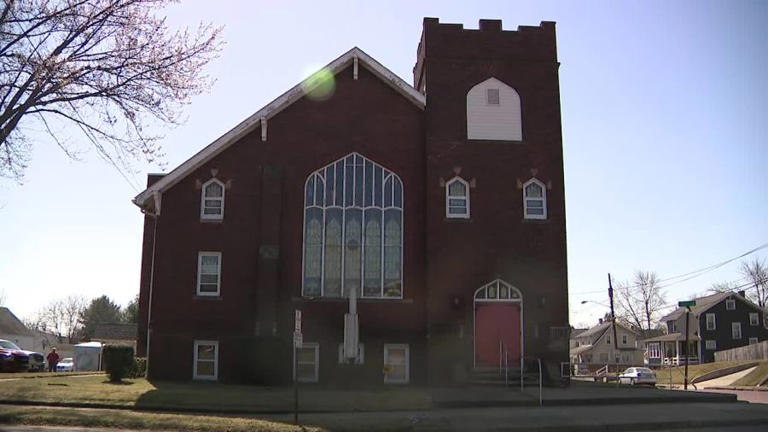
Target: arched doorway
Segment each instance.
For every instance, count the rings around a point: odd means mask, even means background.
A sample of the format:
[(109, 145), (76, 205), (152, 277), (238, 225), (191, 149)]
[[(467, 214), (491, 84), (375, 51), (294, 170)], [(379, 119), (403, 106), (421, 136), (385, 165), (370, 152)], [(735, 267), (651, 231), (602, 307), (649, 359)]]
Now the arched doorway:
[[(476, 290), (474, 297), (474, 359), (475, 367), (499, 367), (505, 350), (508, 356), (509, 364), (516, 364), (523, 352), (523, 341), (522, 296), (519, 290), (504, 281), (498, 279)], [(506, 349), (499, 349), (502, 345)]]

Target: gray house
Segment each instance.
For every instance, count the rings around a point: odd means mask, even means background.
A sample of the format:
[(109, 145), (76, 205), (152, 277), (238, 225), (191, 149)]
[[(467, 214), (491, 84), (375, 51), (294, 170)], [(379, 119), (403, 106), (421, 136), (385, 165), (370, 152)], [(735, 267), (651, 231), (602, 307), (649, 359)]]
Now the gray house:
[(27, 350), (34, 350), (35, 346), (35, 338), (32, 332), (6, 307), (0, 307), (0, 339), (4, 339), (13, 342), (21, 348)]
[(685, 344), (686, 308), (678, 308), (661, 319), (666, 327), (667, 334), (647, 339), (644, 341), (647, 348), (646, 355), (649, 365), (679, 365), (684, 363), (687, 354), (689, 363), (713, 362), (715, 352), (768, 340), (768, 322), (766, 322), (765, 311), (761, 311), (759, 307), (744, 297), (745, 291), (718, 293), (694, 299), (696, 304), (691, 308), (688, 325), (688, 345)]

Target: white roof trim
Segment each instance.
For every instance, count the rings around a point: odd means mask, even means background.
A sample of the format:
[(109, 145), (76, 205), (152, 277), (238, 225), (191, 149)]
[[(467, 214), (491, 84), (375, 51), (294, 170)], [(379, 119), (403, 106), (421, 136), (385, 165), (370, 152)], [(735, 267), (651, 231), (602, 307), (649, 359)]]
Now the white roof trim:
[[(304, 80), (287, 91), (255, 113), (250, 116), (180, 165), (135, 197), (132, 201), (138, 206), (144, 208), (146, 203), (154, 194), (163, 192), (177, 183), (191, 172), (258, 127), (262, 119), (267, 120), (280, 112), (305, 95), (305, 91), (302, 85), (308, 81)], [(336, 59), (326, 66), (334, 75), (340, 72), (356, 59), (367, 69), (418, 107), (423, 110), (426, 104), (426, 97), (409, 84), (357, 47), (350, 50)]]

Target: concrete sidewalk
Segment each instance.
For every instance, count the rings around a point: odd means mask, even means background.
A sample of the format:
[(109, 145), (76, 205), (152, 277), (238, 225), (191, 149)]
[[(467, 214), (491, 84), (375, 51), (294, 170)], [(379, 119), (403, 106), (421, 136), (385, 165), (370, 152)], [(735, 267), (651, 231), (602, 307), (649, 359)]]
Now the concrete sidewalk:
[[(609, 405), (627, 404), (736, 402), (737, 398), (732, 394), (692, 392), (662, 389), (650, 387), (632, 387), (624, 385), (617, 388), (615, 384), (574, 382), (567, 388), (542, 388), (541, 400), (543, 406)], [(514, 387), (467, 387), (460, 388), (432, 389), (432, 405), (437, 408), (468, 407), (533, 406), (539, 406), (539, 387), (526, 387), (523, 392)]]
[[(708, 428), (725, 431), (732, 427), (753, 427), (757, 430), (768, 430), (768, 406), (742, 403), (706, 403), (672, 404), (662, 404), (603, 406), (586, 406), (478, 408), (447, 409), (417, 412), (357, 413), (329, 414), (308, 414), (300, 416), (300, 424), (321, 426), (334, 431), (375, 430), (454, 431), (530, 431), (553, 432), (568, 431), (579, 432), (661, 430)], [(269, 420), (289, 422), (293, 419), (289, 416), (267, 416)]]

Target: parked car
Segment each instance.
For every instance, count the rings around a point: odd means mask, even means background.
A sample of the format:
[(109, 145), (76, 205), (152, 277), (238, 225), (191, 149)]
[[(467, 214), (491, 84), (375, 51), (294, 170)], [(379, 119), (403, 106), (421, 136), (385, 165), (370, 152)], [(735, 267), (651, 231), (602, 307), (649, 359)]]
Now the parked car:
[(29, 371), (40, 372), (45, 371), (45, 356), (41, 353), (32, 351), (22, 350), (22, 351), (29, 356)]
[(29, 370), (29, 356), (14, 343), (10, 341), (0, 339), (0, 370), (4, 372), (25, 371)]
[(56, 371), (59, 372), (70, 372), (74, 370), (74, 363), (73, 358), (69, 357), (63, 359), (56, 364)]
[(651, 369), (644, 367), (630, 367), (619, 375), (619, 382), (623, 384), (628, 384), (632, 385), (641, 384), (646, 384), (655, 386), (656, 382), (656, 375)]

